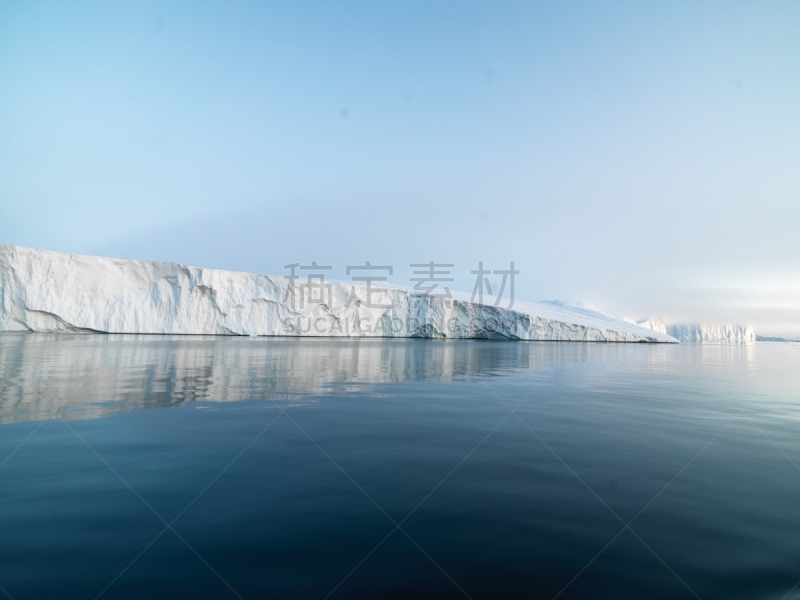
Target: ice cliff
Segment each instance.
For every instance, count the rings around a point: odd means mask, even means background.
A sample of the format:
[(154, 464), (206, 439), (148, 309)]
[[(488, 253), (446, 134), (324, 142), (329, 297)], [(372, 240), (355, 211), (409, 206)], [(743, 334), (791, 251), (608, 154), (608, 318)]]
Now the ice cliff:
[(667, 325), (664, 319), (658, 318), (648, 318), (644, 319), (641, 319), (635, 322), (638, 326), (656, 331), (660, 333), (667, 334)]
[(756, 342), (756, 335), (753, 327), (746, 325), (722, 324), (682, 324), (678, 323), (668, 324), (661, 318), (647, 318), (636, 321), (638, 326), (669, 335), (683, 343), (739, 344), (750, 344)]
[(718, 324), (669, 324), (666, 332), (682, 342), (693, 343), (717, 343), (748, 344), (755, 343), (756, 339), (754, 328), (748, 325)]
[(292, 336), (408, 337), (620, 342), (676, 342), (671, 336), (590, 310), (559, 303), (516, 304), (512, 310), (451, 298), (436, 297), (396, 288), (331, 282), (319, 289), (289, 278), (189, 267), (174, 263), (133, 261), (63, 253), (0, 245), (0, 331), (26, 331), (39, 332), (72, 331), (118, 333)]

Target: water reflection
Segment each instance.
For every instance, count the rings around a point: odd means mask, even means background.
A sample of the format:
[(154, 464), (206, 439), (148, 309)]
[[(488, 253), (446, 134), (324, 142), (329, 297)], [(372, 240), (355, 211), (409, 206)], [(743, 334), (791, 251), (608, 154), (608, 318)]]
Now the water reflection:
[(724, 369), (753, 367), (755, 348), (683, 347), (667, 345), (555, 343), (518, 343), (467, 341), (258, 338), (73, 334), (3, 334), (0, 338), (0, 423), (56, 418), (95, 418), (131, 409), (172, 406), (194, 400), (222, 402), (263, 399), (301, 403), (335, 386), (338, 391), (366, 392), (365, 386), (397, 382), (474, 377), (502, 377), (524, 370), (552, 371), (557, 365), (590, 362), (594, 368), (626, 368), (662, 372), (676, 352), (698, 352), (698, 360)]
[(230, 401), (265, 399), (300, 402), (334, 385), (358, 391), (365, 385), (413, 380), (444, 379), (475, 374), (490, 376), (558, 358), (554, 353), (537, 357), (534, 347), (526, 344), (454, 343), (427, 343), (421, 340), (314, 340), (160, 336), (11, 334), (0, 337), (0, 422), (53, 418), (93, 418), (136, 408), (172, 406), (189, 400)]

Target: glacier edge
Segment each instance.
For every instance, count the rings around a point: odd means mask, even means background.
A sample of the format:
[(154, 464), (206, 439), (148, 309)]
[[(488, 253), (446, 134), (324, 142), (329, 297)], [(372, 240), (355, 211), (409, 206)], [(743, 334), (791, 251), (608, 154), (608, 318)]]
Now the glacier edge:
[(0, 245), (0, 331), (56, 332), (60, 331), (153, 334), (348, 337), (402, 337), (617, 342), (678, 342), (668, 335), (596, 312), (556, 302), (516, 303), (512, 310), (451, 298), (431, 296), (396, 287), (372, 287), (327, 281), (323, 303), (308, 303), (307, 294), (315, 292), (285, 277), (190, 267), (175, 263), (124, 260)]

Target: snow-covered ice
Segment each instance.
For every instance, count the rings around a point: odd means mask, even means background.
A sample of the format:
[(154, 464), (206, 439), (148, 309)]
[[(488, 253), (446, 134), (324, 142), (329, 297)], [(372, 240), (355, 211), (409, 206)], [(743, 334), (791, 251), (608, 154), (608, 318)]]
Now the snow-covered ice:
[(682, 342), (693, 343), (719, 343), (742, 344), (751, 344), (756, 342), (756, 336), (753, 327), (748, 325), (722, 324), (671, 324), (667, 326), (667, 333)]
[[(407, 337), (619, 342), (677, 342), (669, 335), (594, 311), (559, 302), (515, 303), (512, 310), (471, 302), (458, 295), (448, 298), (427, 295), (401, 288), (373, 285), (370, 293), (365, 285), (330, 281), (323, 290), (310, 289), (289, 278), (183, 266), (176, 263), (123, 260), (0, 245), (0, 331), (25, 331), (40, 332), (73, 331), (119, 333), (290, 336)], [(309, 294), (323, 293), (322, 302), (310, 302)]]
[(744, 325), (711, 323), (697, 324), (673, 323), (668, 324), (661, 318), (647, 318), (636, 321), (638, 326), (650, 329), (673, 337), (682, 343), (734, 344), (750, 344), (756, 342), (756, 335), (752, 326)]

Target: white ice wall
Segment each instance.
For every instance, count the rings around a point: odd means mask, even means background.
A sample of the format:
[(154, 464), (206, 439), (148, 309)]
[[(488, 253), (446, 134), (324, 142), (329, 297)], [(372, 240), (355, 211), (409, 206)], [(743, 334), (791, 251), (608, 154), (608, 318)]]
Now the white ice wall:
[(666, 329), (667, 333), (682, 342), (689, 343), (717, 343), (750, 344), (756, 341), (754, 329), (748, 325), (716, 324), (669, 324)]
[(115, 333), (326, 336), (494, 338), (501, 339), (634, 342), (675, 342), (673, 338), (612, 317), (558, 303), (521, 304), (511, 310), (454, 299), (416, 295), (408, 290), (393, 288), (372, 289), (371, 302), (382, 307), (368, 307), (366, 286), (332, 282), (324, 304), (302, 302), (309, 290), (297, 289), (288, 278), (190, 267), (174, 263), (133, 261), (63, 253), (0, 245), (0, 331), (91, 331)]

